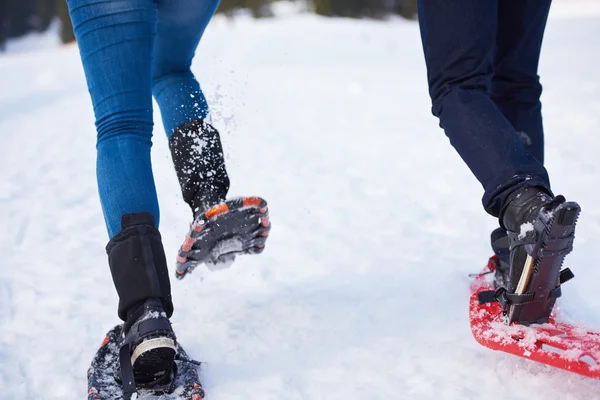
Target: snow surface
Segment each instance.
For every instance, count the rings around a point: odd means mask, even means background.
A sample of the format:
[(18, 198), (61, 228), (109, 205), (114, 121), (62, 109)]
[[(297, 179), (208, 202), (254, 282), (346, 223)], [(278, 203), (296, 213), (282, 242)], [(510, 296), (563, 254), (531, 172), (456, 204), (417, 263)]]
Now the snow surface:
[[(208, 96), (215, 125), (221, 130), (232, 182), (231, 195), (261, 195), (269, 201), (273, 229), (263, 255), (241, 258), (228, 270), (212, 272), (202, 267), (182, 281), (172, 280), (176, 311), (172, 321), (180, 340), (192, 358), (206, 362), (201, 374), (209, 399), (467, 399), (564, 400), (600, 398), (600, 383), (480, 347), (471, 336), (468, 320), (469, 273), (481, 270), (490, 254), (489, 233), (496, 223), (480, 209), (481, 188), (446, 140), (430, 110), (418, 26), (413, 22), (395, 19), (385, 22), (331, 19), (287, 12), (283, 18), (256, 22), (244, 17), (232, 22), (220, 17), (213, 20), (197, 53), (193, 67)], [(95, 133), (92, 111), (76, 46), (58, 47), (49, 35), (42, 46), (21, 39), (0, 59), (0, 399), (81, 399), (86, 397), (86, 370), (105, 333), (116, 324), (116, 299), (104, 250), (107, 240), (95, 183)], [(580, 8), (567, 6), (559, 0), (548, 25), (540, 71), (545, 89), (543, 97), (547, 137), (547, 162), (555, 190), (582, 204), (574, 253), (567, 259), (577, 278), (564, 286), (560, 306), (567, 316), (600, 328), (599, 265), (600, 208), (598, 183), (600, 140), (599, 1), (585, 1)], [(175, 253), (187, 231), (191, 213), (182, 200), (157, 109), (153, 160), (162, 213), (161, 228), (174, 275)]]

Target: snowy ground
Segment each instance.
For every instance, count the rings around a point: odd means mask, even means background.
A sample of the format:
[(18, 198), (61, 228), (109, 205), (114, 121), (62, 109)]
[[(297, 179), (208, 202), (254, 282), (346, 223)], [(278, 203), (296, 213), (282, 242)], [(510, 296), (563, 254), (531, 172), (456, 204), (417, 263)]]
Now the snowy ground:
[[(488, 399), (567, 400), (600, 398), (600, 383), (481, 348), (472, 338), (467, 321), (468, 273), (481, 269), (490, 254), (487, 235), (495, 223), (480, 207), (481, 188), (454, 152), (430, 112), (417, 24), (405, 21), (376, 22), (326, 19), (292, 14), (278, 20), (260, 21), (215, 19), (199, 49), (194, 68), (210, 100), (216, 126), (222, 130), (234, 195), (262, 195), (269, 201), (273, 228), (266, 251), (259, 257), (241, 258), (229, 271), (198, 271), (181, 282), (173, 281), (176, 310), (173, 321), (181, 342), (193, 356), (206, 362), (202, 377), (209, 399), (450, 399)], [(116, 323), (116, 298), (103, 250), (107, 239), (96, 191), (93, 116), (75, 46), (58, 47), (50, 37), (34, 50), (29, 42), (12, 42), (9, 53), (0, 55), (0, 385), (1, 399), (82, 399), (86, 397), (86, 369), (106, 331)], [(578, 277), (565, 286), (561, 307), (575, 318), (600, 326), (599, 268), (600, 196), (598, 185), (600, 138), (600, 76), (599, 63), (600, 5), (594, 1), (583, 2), (577, 13), (563, 1), (556, 6), (548, 27), (541, 69), (547, 137), (547, 163), (556, 191), (580, 202), (583, 208), (575, 251), (567, 260)], [(162, 211), (162, 233), (172, 260), (187, 228), (189, 213), (180, 196), (158, 112), (153, 160)]]

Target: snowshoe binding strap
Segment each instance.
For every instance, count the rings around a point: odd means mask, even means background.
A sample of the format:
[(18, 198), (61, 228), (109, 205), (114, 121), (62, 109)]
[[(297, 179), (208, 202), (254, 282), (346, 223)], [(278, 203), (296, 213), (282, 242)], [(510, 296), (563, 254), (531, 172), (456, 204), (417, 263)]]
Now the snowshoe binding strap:
[(478, 293), (478, 299), (480, 304), (490, 303), (495, 301), (499, 302), (503, 309), (507, 308), (509, 304), (510, 305), (523, 304), (531, 303), (534, 298), (534, 294), (530, 293), (520, 295), (508, 292), (505, 288), (500, 288), (494, 291), (483, 291)]
[[(500, 288), (496, 290), (492, 290), (482, 291), (478, 293), (479, 304), (485, 304), (493, 302), (499, 302), (503, 309), (507, 308), (510, 305), (528, 304), (534, 301), (534, 293), (528, 293), (519, 295), (514, 293), (510, 293), (504, 288)], [(553, 299), (558, 299), (561, 295), (561, 285), (574, 278), (574, 275), (569, 268), (564, 268), (559, 275), (559, 285), (550, 291), (548, 298)], [(483, 273), (475, 276), (482, 276), (490, 273), (494, 271), (487, 271)]]
[(132, 342), (131, 337), (125, 340), (119, 350), (120, 374), (120, 379), (122, 386), (123, 396), (124, 400), (130, 400), (133, 394), (137, 392), (137, 388), (133, 371), (130, 354), (131, 354)]

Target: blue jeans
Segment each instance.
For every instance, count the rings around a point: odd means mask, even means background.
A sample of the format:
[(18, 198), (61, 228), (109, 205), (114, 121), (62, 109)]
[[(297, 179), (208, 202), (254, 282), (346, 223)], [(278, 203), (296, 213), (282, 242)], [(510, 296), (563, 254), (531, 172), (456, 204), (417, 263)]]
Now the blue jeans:
[(110, 239), (120, 231), (121, 215), (134, 212), (152, 212), (158, 228), (160, 214), (150, 158), (153, 126), (152, 95), (158, 103), (166, 133), (169, 137), (179, 125), (189, 121), (206, 118), (209, 111), (205, 97), (190, 68), (196, 48), (206, 27), (218, 7), (219, 0), (67, 0), (96, 119), (97, 139), (97, 177), (99, 194)]
[(454, 147), (484, 188), (483, 205), (489, 214), (500, 217), (510, 195), (524, 186), (537, 186), (551, 193), (548, 175), (544, 165), (544, 141), (540, 97), (542, 89), (537, 72), (542, 41), (551, 2), (550, 0), (418, 0), (418, 13), (433, 112)]

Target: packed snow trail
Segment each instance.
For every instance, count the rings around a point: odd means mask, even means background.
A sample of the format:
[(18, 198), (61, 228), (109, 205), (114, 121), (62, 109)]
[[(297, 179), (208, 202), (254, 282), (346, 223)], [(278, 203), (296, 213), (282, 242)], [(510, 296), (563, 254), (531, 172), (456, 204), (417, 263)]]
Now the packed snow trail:
[[(489, 233), (496, 225), (480, 208), (481, 188), (455, 153), (431, 114), (417, 23), (394, 19), (387, 22), (328, 19), (291, 13), (278, 19), (257, 22), (244, 17), (232, 23), (218, 16), (210, 26), (197, 53), (193, 67), (209, 99), (215, 124), (222, 132), (232, 184), (231, 195), (260, 195), (268, 200), (273, 227), (266, 251), (259, 257), (242, 257), (228, 270), (213, 273), (201, 267), (183, 281), (172, 280), (175, 305), (174, 328), (190, 356), (206, 362), (201, 373), (209, 400), (253, 398), (264, 400), (329, 399), (463, 399), (567, 400), (600, 398), (600, 383), (482, 348), (472, 339), (467, 318), (469, 273), (480, 271), (490, 254)], [(104, 250), (107, 240), (95, 183), (95, 134), (92, 111), (76, 46), (56, 47), (47, 39), (42, 49), (14, 46), (0, 56), (0, 386), (2, 400), (43, 398), (67, 400), (86, 399), (86, 370), (106, 331), (116, 324), (116, 298)], [(548, 26), (540, 70), (547, 137), (547, 163), (555, 190), (579, 202), (583, 209), (573, 253), (566, 260), (577, 277), (564, 288), (560, 306), (572, 317), (600, 327), (599, 268), (600, 207), (598, 181), (600, 136), (600, 54), (597, 50), (600, 11), (593, 1), (581, 12), (554, 10)], [(157, 109), (153, 163), (161, 208), (161, 229), (173, 272), (175, 255), (188, 227), (190, 212), (182, 200)]]

